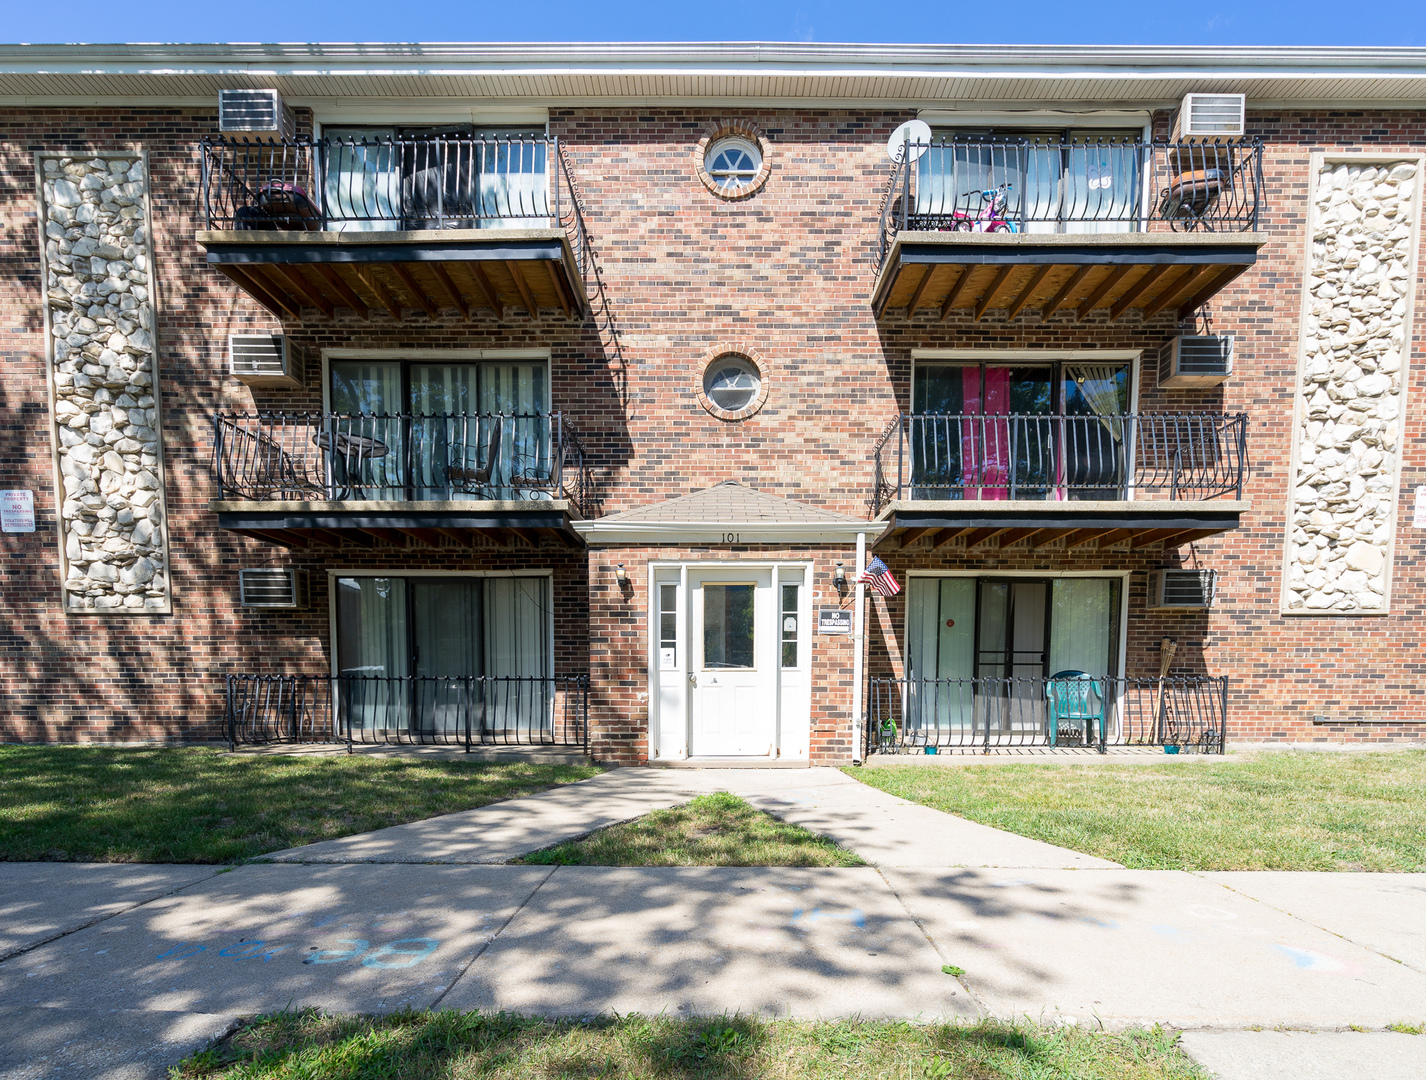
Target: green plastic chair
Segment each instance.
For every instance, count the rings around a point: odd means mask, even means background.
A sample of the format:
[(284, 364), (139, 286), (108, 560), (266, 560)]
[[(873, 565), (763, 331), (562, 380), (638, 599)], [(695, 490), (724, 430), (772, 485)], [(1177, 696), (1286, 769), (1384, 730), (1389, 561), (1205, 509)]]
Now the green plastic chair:
[(1103, 732), (1105, 703), (1103, 689), (1099, 681), (1083, 671), (1065, 670), (1051, 675), (1045, 684), (1048, 703), (1049, 745), (1057, 746), (1060, 725), (1081, 730), (1084, 744), (1089, 745), (1092, 740), (1091, 722), (1097, 722)]

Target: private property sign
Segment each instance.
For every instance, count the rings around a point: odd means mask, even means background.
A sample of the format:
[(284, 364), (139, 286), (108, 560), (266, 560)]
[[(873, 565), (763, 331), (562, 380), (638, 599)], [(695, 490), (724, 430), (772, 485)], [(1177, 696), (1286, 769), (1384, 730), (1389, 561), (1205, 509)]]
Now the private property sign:
[(817, 633), (822, 634), (852, 634), (852, 611), (835, 608), (823, 607), (818, 613)]
[(35, 522), (33, 496), (32, 491), (20, 489), (0, 490), (0, 530), (4, 533), (35, 533)]

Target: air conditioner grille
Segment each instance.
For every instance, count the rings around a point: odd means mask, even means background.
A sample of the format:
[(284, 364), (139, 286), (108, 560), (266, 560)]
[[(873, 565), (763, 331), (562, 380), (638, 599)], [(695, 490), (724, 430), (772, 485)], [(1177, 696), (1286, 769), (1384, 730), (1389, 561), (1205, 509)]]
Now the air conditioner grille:
[(1182, 335), (1170, 339), (1161, 349), (1159, 355), (1159, 384), (1167, 388), (1214, 385), (1225, 381), (1233, 372), (1234, 340), (1233, 335)]
[(294, 123), (291, 111), (284, 103), (279, 92), (273, 89), (235, 89), (219, 91), (219, 129), (223, 132), (250, 132), (271, 133), (286, 137), (292, 134)]
[(249, 568), (240, 570), (239, 575), (241, 605), (246, 607), (294, 609), (300, 606), (300, 572), (293, 569)]
[(1240, 136), (1245, 131), (1245, 94), (1189, 94), (1183, 99), (1180, 121), (1181, 134), (1186, 137)]
[(1212, 607), (1216, 589), (1216, 570), (1165, 569), (1152, 573), (1150, 583), (1150, 607), (1206, 609)]
[(235, 374), (283, 376), (287, 373), (284, 358), (284, 335), (230, 335), (230, 371)]

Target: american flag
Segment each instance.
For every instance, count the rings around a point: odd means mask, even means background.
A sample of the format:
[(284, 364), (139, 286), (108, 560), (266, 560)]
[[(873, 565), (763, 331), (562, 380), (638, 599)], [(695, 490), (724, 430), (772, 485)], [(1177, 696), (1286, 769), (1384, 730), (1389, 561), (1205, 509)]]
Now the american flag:
[(900, 592), (900, 587), (883, 561), (874, 556), (857, 579), (857, 584), (868, 584), (874, 591), (883, 596), (893, 596)]

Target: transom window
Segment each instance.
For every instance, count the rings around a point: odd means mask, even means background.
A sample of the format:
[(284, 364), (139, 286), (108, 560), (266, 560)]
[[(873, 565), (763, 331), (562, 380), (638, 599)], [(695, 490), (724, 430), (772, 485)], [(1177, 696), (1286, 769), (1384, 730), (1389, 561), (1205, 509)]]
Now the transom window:
[(738, 192), (752, 185), (762, 166), (762, 156), (758, 147), (749, 140), (738, 137), (726, 137), (715, 142), (708, 149), (705, 161), (705, 170), (722, 192)]

